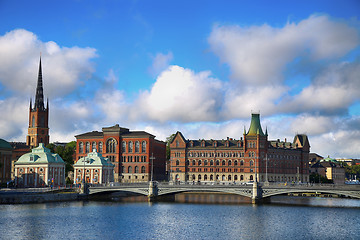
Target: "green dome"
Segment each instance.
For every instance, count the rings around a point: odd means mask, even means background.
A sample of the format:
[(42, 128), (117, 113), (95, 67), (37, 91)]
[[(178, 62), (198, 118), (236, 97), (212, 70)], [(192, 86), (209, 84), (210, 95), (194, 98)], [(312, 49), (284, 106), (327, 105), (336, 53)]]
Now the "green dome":
[(12, 148), (9, 142), (6, 141), (2, 139), (0, 139), (0, 148), (5, 149), (12, 149)]
[(338, 161), (336, 159), (332, 158), (331, 159), (328, 155), (328, 157), (320, 160), (320, 162), (329, 162), (338, 163)]

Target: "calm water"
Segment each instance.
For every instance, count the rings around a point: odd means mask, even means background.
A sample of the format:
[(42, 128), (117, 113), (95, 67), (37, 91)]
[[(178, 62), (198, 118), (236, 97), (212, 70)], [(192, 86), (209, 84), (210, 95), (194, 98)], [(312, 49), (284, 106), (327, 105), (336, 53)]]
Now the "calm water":
[(248, 204), (221, 205), (217, 204), (163, 203), (150, 204), (142, 202), (134, 203), (104, 202), (75, 202), (19, 205), (0, 205), (0, 239), (156, 239), (309, 239), (359, 239), (360, 233), (360, 200), (311, 198), (304, 200), (297, 198), (290, 198), (285, 201), (295, 203), (291, 205), (283, 205), (283, 199), (279, 198), (272, 201), (277, 203), (255, 206)]

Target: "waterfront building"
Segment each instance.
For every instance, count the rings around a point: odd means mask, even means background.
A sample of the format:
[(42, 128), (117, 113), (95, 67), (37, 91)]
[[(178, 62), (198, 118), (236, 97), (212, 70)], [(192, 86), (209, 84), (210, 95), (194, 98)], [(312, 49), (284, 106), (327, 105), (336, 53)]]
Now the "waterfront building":
[(2, 185), (6, 183), (11, 180), (11, 168), (12, 170), (11, 164), (12, 148), (10, 144), (6, 140), (0, 139), (0, 184)]
[(32, 107), (32, 101), (30, 98), (29, 117), (28, 134), (26, 140), (26, 144), (32, 148), (37, 147), (40, 143), (44, 143), (46, 147), (49, 143), (49, 129), (48, 124), (49, 106), (49, 102), (48, 100), (45, 108), (43, 92), (42, 70), (41, 63), (41, 57), (40, 59), (38, 77), (36, 90), (36, 94), (35, 98), (34, 107)]
[(259, 114), (252, 114), (250, 127), (248, 131), (244, 130), (243, 136), (238, 139), (229, 138), (221, 140), (207, 139), (187, 140), (179, 130), (175, 135), (170, 144), (171, 155), (170, 162), (170, 177), (172, 181), (209, 182), (245, 182), (258, 181), (265, 182), (266, 180), (276, 182), (309, 182), (309, 156), (310, 144), (307, 136), (302, 134), (297, 134), (292, 142), (276, 140), (268, 140), (267, 128), (264, 134), (261, 126)]
[(15, 163), (15, 184), (19, 187), (39, 187), (48, 185), (51, 186), (60, 186), (65, 185), (65, 163), (61, 157), (57, 154), (51, 153), (50, 149), (46, 148), (43, 143), (39, 143), (38, 147), (32, 149), (31, 153), (27, 153), (20, 157)]
[(156, 180), (165, 180), (166, 143), (155, 139), (155, 136), (144, 131), (131, 131), (116, 124), (115, 126), (102, 128), (102, 132), (96, 131), (89, 132), (75, 136), (77, 143), (76, 159), (78, 160), (82, 157), (95, 150), (100, 153), (105, 157), (109, 159), (111, 163), (115, 165), (114, 172), (114, 182), (146, 182), (151, 180), (151, 173), (153, 170), (153, 178)]
[(328, 157), (318, 161), (310, 167), (310, 173), (316, 173), (322, 176), (327, 178), (328, 180), (332, 180), (334, 184), (344, 184), (345, 182), (345, 169), (340, 162), (339, 162), (335, 159)]
[[(97, 184), (106, 184), (114, 181), (114, 169), (115, 165), (110, 162), (108, 158), (104, 158), (101, 153), (96, 152), (94, 148), (92, 152), (88, 153), (86, 157), (81, 157), (74, 165), (74, 184), (81, 184), (84, 179), (85, 179), (86, 183)], [(85, 178), (84, 177), (85, 174)]]
[(14, 180), (15, 178), (15, 170), (14, 172), (15, 166), (15, 162), (23, 155), (27, 153), (31, 152), (31, 150), (30, 146), (26, 145), (26, 143), (24, 142), (10, 142), (11, 147), (12, 145), (13, 152), (12, 150), (11, 164), (12, 168), (11, 169), (11, 179)]

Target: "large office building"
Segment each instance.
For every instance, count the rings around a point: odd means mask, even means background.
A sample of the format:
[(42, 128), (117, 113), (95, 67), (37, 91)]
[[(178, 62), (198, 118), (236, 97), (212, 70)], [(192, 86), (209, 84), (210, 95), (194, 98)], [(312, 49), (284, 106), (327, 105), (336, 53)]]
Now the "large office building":
[(118, 124), (111, 127), (104, 127), (101, 132), (97, 131), (93, 131), (75, 136), (77, 140), (76, 160), (78, 160), (94, 150), (100, 153), (105, 157), (109, 159), (111, 163), (115, 165), (114, 172), (114, 182), (146, 182), (151, 180), (151, 173), (153, 173), (153, 180), (165, 180), (166, 143), (155, 139), (155, 136), (144, 131), (130, 131), (129, 129), (120, 127)]
[(309, 182), (309, 155), (310, 145), (307, 136), (299, 134), (295, 136), (292, 142), (276, 140), (268, 140), (267, 128), (264, 134), (260, 121), (260, 114), (252, 114), (250, 127), (248, 131), (244, 130), (243, 136), (239, 139), (227, 138), (223, 140), (206, 139), (194, 140), (187, 140), (180, 131), (176, 133), (170, 144), (171, 153), (170, 166), (170, 177), (172, 181), (209, 182), (245, 182), (258, 181), (263, 182), (267, 181), (272, 182)]

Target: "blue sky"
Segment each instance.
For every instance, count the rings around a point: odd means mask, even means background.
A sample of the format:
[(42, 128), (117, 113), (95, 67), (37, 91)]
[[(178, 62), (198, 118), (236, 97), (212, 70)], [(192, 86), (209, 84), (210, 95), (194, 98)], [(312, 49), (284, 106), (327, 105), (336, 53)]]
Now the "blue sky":
[(358, 17), (360, 6), (359, 1), (270, 1), (211, 1), (0, 1), (0, 111), (11, 112), (0, 119), (0, 137), (10, 141), (25, 141), (28, 119), (29, 98), (34, 97), (37, 75), (39, 53), (42, 52), (44, 87), (45, 94), (50, 100), (50, 123), (51, 141), (74, 141), (74, 135), (118, 123), (131, 129), (146, 130), (163, 140), (180, 129), (187, 138), (240, 138), (244, 128), (249, 126), (251, 111), (260, 111), (263, 127), (268, 127), (270, 139), (292, 139), (295, 133), (309, 134), (312, 151), (326, 156), (359, 158), (360, 130), (360, 66), (359, 62), (360, 24)]

